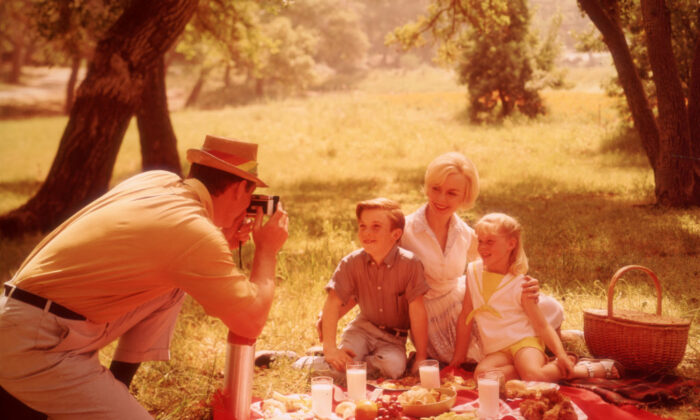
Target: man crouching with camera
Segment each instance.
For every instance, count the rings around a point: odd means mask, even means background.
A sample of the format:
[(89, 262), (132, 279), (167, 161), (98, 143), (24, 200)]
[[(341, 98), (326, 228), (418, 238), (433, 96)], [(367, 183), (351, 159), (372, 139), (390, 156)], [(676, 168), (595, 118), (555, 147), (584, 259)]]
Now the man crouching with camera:
[[(254, 222), (245, 224), (246, 214), (255, 188), (267, 186), (257, 176), (257, 145), (208, 135), (202, 148), (188, 150), (187, 157), (192, 164), (189, 177), (185, 179), (167, 171), (148, 171), (129, 178), (78, 212), (48, 235), (31, 253), (5, 287), (0, 302), (0, 386), (10, 395), (33, 409), (50, 417), (68, 419), (153, 419), (129, 392), (128, 387), (140, 363), (144, 361), (169, 359), (169, 347), (177, 316), (186, 292), (198, 301), (209, 315), (217, 317), (236, 335), (255, 339), (262, 331), (273, 300), (276, 257), (288, 236), (288, 216), (280, 206), (263, 225), (263, 208), (256, 209)], [(249, 279), (235, 266), (231, 251), (249, 238), (251, 232), (255, 246), (255, 254)], [(100, 365), (97, 352), (115, 339), (119, 340), (109, 371)], [(19, 410), (15, 417), (3, 401), (3, 413), (12, 418), (25, 418), (18, 402), (11, 410)]]

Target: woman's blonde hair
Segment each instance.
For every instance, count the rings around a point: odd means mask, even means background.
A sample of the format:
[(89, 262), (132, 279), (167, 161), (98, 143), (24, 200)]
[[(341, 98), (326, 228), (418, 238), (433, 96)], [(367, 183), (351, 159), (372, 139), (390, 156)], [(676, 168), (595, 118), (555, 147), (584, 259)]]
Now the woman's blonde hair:
[(511, 252), (509, 260), (509, 272), (515, 275), (526, 274), (529, 268), (528, 259), (524, 251), (521, 224), (514, 218), (502, 213), (491, 213), (482, 217), (474, 226), (477, 236), (484, 234), (488, 234), (504, 236), (508, 238), (514, 238), (517, 242), (516, 246)]
[(464, 198), (462, 204), (462, 208), (469, 209), (474, 205), (479, 193), (479, 179), (478, 172), (474, 164), (466, 157), (462, 154), (457, 152), (450, 152), (439, 156), (432, 161), (428, 166), (425, 173), (424, 184), (424, 191), (426, 194), (433, 185), (439, 185), (443, 183), (450, 174), (461, 174), (466, 178), (467, 184)]

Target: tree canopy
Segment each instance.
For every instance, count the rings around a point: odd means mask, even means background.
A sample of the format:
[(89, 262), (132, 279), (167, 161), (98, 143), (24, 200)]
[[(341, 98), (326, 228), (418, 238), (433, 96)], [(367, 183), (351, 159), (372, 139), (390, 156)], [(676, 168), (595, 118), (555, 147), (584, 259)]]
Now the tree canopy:
[(556, 40), (557, 24), (550, 28), (546, 42), (542, 43), (530, 28), (530, 13), (526, 0), (513, 0), (507, 5), (509, 25), (505, 31), (482, 32), (472, 27), (467, 30), (461, 41), (461, 50), (457, 70), (460, 82), (467, 85), (469, 94), (471, 120), (476, 121), (482, 120), (482, 114), (489, 116), (500, 100), (500, 117), (508, 116), (516, 108), (525, 115), (532, 117), (545, 113), (545, 106), (539, 93), (544, 87), (560, 86), (564, 81), (561, 73), (555, 73), (555, 60), (558, 54), (558, 44)]
[[(151, 80), (162, 81), (163, 55), (175, 41), (194, 12), (197, 0), (165, 0), (158, 2), (134, 2), (128, 6), (99, 42), (85, 80), (80, 87), (57, 153), (47, 178), (37, 193), (27, 203), (0, 218), (0, 231), (9, 236), (29, 231), (47, 231), (107, 190), (118, 151), (129, 121), (145, 105), (158, 96), (146, 93), (153, 85), (164, 94), (164, 85)], [(150, 150), (166, 150), (168, 158), (174, 152), (177, 160), (174, 138), (168, 138), (164, 144), (144, 144), (142, 139), (142, 146)], [(158, 103), (159, 114), (167, 116), (167, 108), (163, 108), (163, 103)], [(154, 161), (164, 153), (154, 153)]]
[(544, 113), (545, 108), (539, 94), (542, 88), (562, 85), (562, 75), (555, 72), (554, 65), (558, 49), (556, 30), (557, 24), (550, 29), (546, 41), (542, 44), (530, 27), (531, 15), (527, 0), (497, 0), (486, 2), (471, 0), (432, 0), (425, 12), (414, 21), (394, 30), (388, 42), (396, 43), (407, 49), (422, 45), (428, 42), (425, 35), (429, 33), (439, 43), (438, 56), (443, 63), (458, 61), (457, 69), (461, 82), (468, 86), (471, 118), (476, 120), (482, 119), (482, 114), (490, 115), (500, 103), (500, 116), (507, 116), (516, 108), (531, 117)]

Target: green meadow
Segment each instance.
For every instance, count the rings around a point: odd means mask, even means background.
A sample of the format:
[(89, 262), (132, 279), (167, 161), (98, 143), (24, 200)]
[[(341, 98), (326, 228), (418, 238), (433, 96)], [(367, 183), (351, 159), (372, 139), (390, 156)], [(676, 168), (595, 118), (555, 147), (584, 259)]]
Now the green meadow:
[[(357, 201), (382, 195), (399, 201), (407, 215), (425, 202), (421, 188), (425, 167), (435, 156), (448, 151), (461, 151), (472, 159), (480, 171), (481, 193), (475, 207), (460, 214), (470, 225), (486, 212), (501, 211), (517, 217), (525, 227), (525, 248), (531, 263), (531, 275), (539, 279), (544, 291), (562, 300), (567, 315), (563, 329), (583, 329), (582, 310), (606, 308), (608, 283), (616, 270), (628, 264), (640, 264), (653, 270), (662, 282), (663, 314), (694, 320), (684, 361), (675, 372), (700, 380), (700, 331), (697, 326), (700, 290), (700, 209), (670, 209), (655, 207), (653, 174), (635, 136), (621, 132), (616, 104), (597, 89), (599, 79), (609, 70), (573, 71), (568, 75), (572, 89), (544, 92), (550, 114), (534, 121), (515, 116), (497, 125), (471, 125), (466, 112), (466, 88), (456, 85), (452, 73), (427, 67), (409, 71), (375, 71), (355, 90), (211, 110), (180, 110), (171, 114), (183, 163), (186, 149), (199, 146), (207, 133), (260, 143), (260, 175), (271, 186), (266, 193), (280, 195), (289, 216), (289, 238), (279, 257), (277, 292), (269, 320), (257, 343), (257, 349), (293, 350), (302, 356), (307, 348), (318, 343), (314, 324), (325, 297), (323, 288), (341, 257), (356, 248), (354, 206)], [(170, 362), (144, 363), (132, 385), (132, 392), (158, 419), (195, 419), (211, 417), (210, 397), (223, 383), (227, 331), (219, 320), (207, 316), (197, 303), (188, 298), (178, 321)], [(48, 172), (67, 119), (63, 117), (0, 121), (0, 213), (22, 204), (36, 190)], [(307, 392), (309, 372), (291, 369), (290, 362), (282, 360), (255, 374), (254, 395), (263, 398), (273, 393)], [(631, 272), (614, 288), (614, 307), (654, 313), (656, 309), (656, 291), (646, 276)], [(32, 235), (19, 240), (0, 239), (0, 277), (6, 282), (41, 236)], [(138, 134), (134, 124), (127, 133), (113, 175), (114, 184), (140, 170)], [(651, 410), (658, 414), (679, 418), (697, 418), (700, 396), (695, 395), (682, 406)], [(246, 269), (252, 262), (252, 244), (244, 246), (241, 265)], [(100, 354), (105, 364), (111, 359), (111, 346)]]

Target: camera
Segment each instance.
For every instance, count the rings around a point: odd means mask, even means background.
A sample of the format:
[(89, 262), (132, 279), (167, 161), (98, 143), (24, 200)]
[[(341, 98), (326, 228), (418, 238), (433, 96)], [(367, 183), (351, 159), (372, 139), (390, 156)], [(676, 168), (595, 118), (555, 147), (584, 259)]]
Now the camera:
[(251, 202), (249, 206), (246, 210), (246, 215), (250, 217), (255, 217), (256, 213), (256, 208), (261, 206), (263, 215), (272, 215), (276, 211), (278, 204), (279, 200), (279, 196), (257, 195), (252, 195)]

